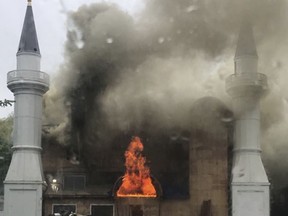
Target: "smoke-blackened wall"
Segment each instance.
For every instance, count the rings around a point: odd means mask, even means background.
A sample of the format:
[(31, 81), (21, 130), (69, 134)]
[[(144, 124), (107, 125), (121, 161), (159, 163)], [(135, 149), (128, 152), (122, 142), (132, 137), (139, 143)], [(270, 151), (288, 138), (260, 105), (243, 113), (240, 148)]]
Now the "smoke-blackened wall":
[[(198, 99), (205, 96), (216, 96), (230, 107), (230, 99), (225, 91), (225, 78), (234, 71), (233, 62), (239, 25), (242, 19), (247, 18), (253, 23), (259, 57), (259, 72), (264, 73), (269, 77), (271, 90), (264, 100), (262, 105), (263, 121), (263, 147), (265, 160), (272, 176), (279, 176), (287, 163), (281, 163), (276, 169), (273, 164), (278, 164), (280, 157), (286, 160), (286, 145), (285, 132), (288, 127), (286, 95), (286, 72), (288, 67), (285, 60), (288, 54), (287, 39), (287, 0), (272, 1), (268, 0), (239, 1), (223, 0), (217, 1), (177, 0), (146, 0), (144, 10), (134, 17), (120, 10), (117, 6), (103, 3), (80, 7), (78, 11), (71, 13), (69, 17), (65, 57), (65, 62), (54, 81), (50, 91), (45, 98), (45, 123), (60, 125), (49, 129), (50, 136), (56, 137), (59, 143), (72, 145), (76, 151), (100, 147), (109, 150), (112, 145), (117, 145), (120, 137), (138, 134), (149, 137), (169, 131), (190, 131), (194, 126), (192, 105)], [(86, 151), (87, 155), (92, 151)]]

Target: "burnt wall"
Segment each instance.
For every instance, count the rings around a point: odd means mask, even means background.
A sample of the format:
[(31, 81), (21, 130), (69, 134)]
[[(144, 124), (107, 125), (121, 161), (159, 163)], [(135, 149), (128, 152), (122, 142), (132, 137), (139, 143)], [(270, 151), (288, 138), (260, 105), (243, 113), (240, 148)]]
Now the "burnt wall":
[(232, 113), (219, 101), (214, 98), (203, 98), (196, 102), (193, 108), (194, 115), (192, 117), (195, 126), (192, 130), (191, 135), (189, 162), (190, 167), (189, 172), (191, 216), (207, 215), (220, 216), (228, 216), (229, 180), (229, 173), (230, 171), (228, 166), (229, 158), (228, 151), (231, 140), (229, 139), (233, 120)]
[[(49, 189), (44, 194), (45, 211), (48, 213), (54, 203), (79, 202), (80, 207), (78, 213), (86, 214), (88, 206), (96, 202), (105, 202), (109, 199), (113, 204), (113, 187), (118, 178), (124, 174), (125, 170), (124, 164), (125, 160), (124, 153), (131, 140), (132, 136), (136, 135), (140, 136), (144, 147), (143, 153), (147, 160), (147, 164), (150, 168), (152, 176), (160, 182), (162, 189), (160, 204), (160, 215), (187, 216), (204, 216), (210, 212), (215, 216), (228, 216), (228, 188), (229, 184), (228, 149), (231, 141), (229, 138), (233, 121), (232, 114), (218, 99), (207, 97), (199, 100), (192, 106), (189, 125), (182, 128), (170, 126), (159, 128), (151, 128), (149, 118), (141, 128), (131, 129), (115, 137), (108, 137), (105, 144), (96, 140), (92, 146), (87, 143), (80, 143), (83, 147), (79, 152), (78, 163), (71, 161), (71, 153), (74, 154), (69, 146), (61, 147), (44, 141), (43, 164), (45, 173), (54, 173), (59, 175), (74, 174), (84, 175), (86, 186), (80, 190), (69, 191), (61, 190), (54, 192)], [(84, 133), (89, 136), (88, 130)], [(186, 130), (187, 126), (191, 130)], [(88, 138), (83, 138), (83, 142)]]

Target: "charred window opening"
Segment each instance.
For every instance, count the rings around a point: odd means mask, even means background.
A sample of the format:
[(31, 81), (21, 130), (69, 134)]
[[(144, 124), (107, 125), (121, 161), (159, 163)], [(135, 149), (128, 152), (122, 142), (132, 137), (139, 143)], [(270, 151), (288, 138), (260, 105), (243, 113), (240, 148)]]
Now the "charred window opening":
[(168, 131), (168, 136), (164, 134), (149, 139), (147, 143), (146, 150), (151, 162), (151, 169), (152, 173), (159, 181), (162, 187), (163, 193), (163, 198), (168, 199), (180, 198), (183, 199), (189, 198), (189, 138), (188, 140), (183, 136), (183, 132), (178, 130)]
[(76, 211), (76, 204), (53, 204), (53, 214), (57, 214), (56, 213), (63, 215), (67, 215), (68, 216), (71, 212), (75, 213)]
[(114, 214), (114, 206), (112, 205), (92, 205), (91, 208), (91, 216), (113, 216)]
[(64, 190), (73, 191), (81, 190), (85, 190), (86, 180), (86, 179), (85, 175), (65, 175), (64, 178)]

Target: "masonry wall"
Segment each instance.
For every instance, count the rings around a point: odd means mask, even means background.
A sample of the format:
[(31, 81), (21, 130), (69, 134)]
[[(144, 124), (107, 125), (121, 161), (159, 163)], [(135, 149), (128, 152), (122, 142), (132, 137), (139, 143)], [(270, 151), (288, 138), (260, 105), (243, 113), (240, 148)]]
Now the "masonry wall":
[(230, 143), (231, 131), (233, 117), (229, 110), (218, 100), (213, 98), (203, 98), (198, 101), (193, 108), (194, 117), (192, 116), (194, 126), (191, 133), (189, 160), (190, 196), (190, 206), (191, 212), (190, 216), (228, 216), (229, 182), (229, 158), (228, 151)]
[[(180, 158), (184, 150), (189, 152), (189, 157), (187, 163), (189, 187), (187, 195), (170, 197), (164, 196), (159, 199), (159, 215), (164, 216), (228, 216), (228, 189), (229, 183), (228, 150), (230, 143), (229, 136), (231, 122), (227, 124), (225, 117), (226, 108), (217, 100), (209, 98), (199, 101), (193, 108), (193, 114), (191, 117), (191, 129), (188, 140), (180, 141), (173, 144), (173, 148), (182, 145), (182, 150), (177, 153), (181, 155), (173, 159)], [(79, 173), (86, 174), (90, 179), (86, 188), (81, 191), (64, 191), (54, 192), (49, 188), (44, 194), (44, 216), (49, 216), (52, 212), (52, 208), (54, 204), (77, 204), (77, 214), (90, 215), (90, 208), (92, 204), (105, 205), (115, 205), (115, 201), (113, 198), (113, 181), (106, 185), (100, 185), (92, 179), (104, 173), (106, 177), (110, 174), (117, 173), (120, 178), (121, 173), (113, 168), (109, 169), (108, 163), (104, 167), (95, 166), (102, 171), (93, 173), (94, 166), (90, 170), (83, 164), (71, 164), (67, 155), (67, 149), (62, 147), (48, 143), (44, 148), (43, 161), (44, 173), (51, 173), (55, 176), (67, 173)], [(181, 175), (181, 172), (172, 172), (172, 170), (165, 170), (162, 165), (158, 167), (159, 174), (162, 170)], [(187, 176), (169, 176), (169, 181), (174, 180), (176, 181)], [(147, 148), (146, 156), (152, 156), (152, 149)], [(155, 163), (157, 154), (151, 161)], [(157, 163), (161, 163), (162, 154)], [(188, 145), (187, 151), (183, 146)], [(152, 143), (157, 143), (154, 139)], [(161, 149), (159, 143), (158, 150)], [(111, 161), (115, 157), (110, 157)], [(166, 158), (164, 163), (168, 162)], [(172, 153), (177, 154), (174, 150)], [(116, 158), (118, 162), (120, 158)], [(161, 181), (165, 181), (164, 177)]]

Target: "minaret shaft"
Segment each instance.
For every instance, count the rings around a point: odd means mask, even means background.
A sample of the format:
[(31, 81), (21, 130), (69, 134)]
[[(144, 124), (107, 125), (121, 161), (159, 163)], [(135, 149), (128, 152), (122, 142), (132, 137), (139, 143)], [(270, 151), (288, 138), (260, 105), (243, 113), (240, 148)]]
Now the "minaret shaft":
[(247, 92), (246, 96), (238, 97), (233, 99), (234, 109), (236, 121), (235, 123), (234, 146), (233, 152), (234, 156), (233, 166), (232, 171), (232, 182), (239, 183), (267, 183), (268, 181), (267, 176), (262, 163), (261, 157), (260, 136), (261, 138), (260, 127), (260, 120), (259, 99), (257, 95), (250, 95)]
[(260, 140), (261, 136), (260, 129), (260, 114), (259, 101), (267, 89), (267, 79), (265, 75), (258, 73), (258, 58), (254, 41), (252, 29), (249, 23), (244, 23), (240, 31), (239, 39), (235, 57), (235, 73), (229, 77), (226, 82), (226, 88), (228, 93), (232, 97), (233, 103), (233, 107), (235, 118), (234, 143), (233, 153), (232, 178), (231, 188), (232, 190), (232, 216), (270, 216), (269, 183), (261, 158), (261, 149)]
[(43, 94), (49, 89), (49, 76), (45, 73), (40, 71), (40, 63), (41, 57), (39, 49), (36, 31), (31, 4), (31, 2), (28, 2), (25, 18), (17, 55), (17, 70), (8, 72), (7, 77), (7, 86), (14, 94), (15, 98), (13, 136), (13, 153), (11, 162), (4, 184), (4, 216), (28, 215), (26, 216), (42, 216), (42, 192), (44, 184), (41, 156), (42, 103)]
[[(234, 104), (233, 108), (236, 121), (235, 128), (235, 143), (234, 150), (239, 151), (247, 149), (252, 150), (256, 150), (260, 151), (260, 129), (259, 131), (260, 125), (260, 118), (259, 105), (257, 101), (254, 97), (244, 96), (246, 97), (238, 97), (233, 99), (233, 104)], [(256, 104), (255, 101), (256, 100)]]

